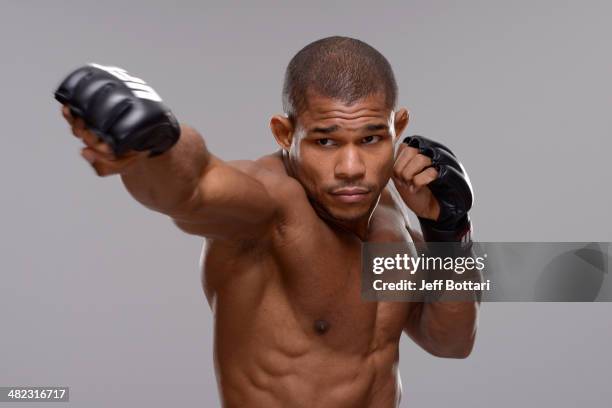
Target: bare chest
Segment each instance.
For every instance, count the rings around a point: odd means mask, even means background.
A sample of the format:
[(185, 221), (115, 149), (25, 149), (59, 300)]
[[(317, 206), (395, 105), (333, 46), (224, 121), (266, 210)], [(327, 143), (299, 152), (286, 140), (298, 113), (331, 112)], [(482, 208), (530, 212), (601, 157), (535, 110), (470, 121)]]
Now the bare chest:
[[(229, 247), (212, 243), (203, 253), (203, 283), (209, 300), (214, 299), (216, 306), (235, 311), (242, 317), (247, 316), (258, 321), (257, 325), (262, 331), (273, 330), (281, 326), (323, 340), (329, 345), (344, 349), (364, 350), (384, 343), (396, 341), (399, 337), (409, 312), (410, 304), (396, 303), (367, 302), (361, 299), (361, 272), (362, 242), (353, 236), (303, 229), (294, 236), (288, 234), (282, 241), (263, 250), (237, 246)], [(401, 230), (386, 229), (384, 234), (374, 233), (372, 239), (396, 241), (408, 239)]]

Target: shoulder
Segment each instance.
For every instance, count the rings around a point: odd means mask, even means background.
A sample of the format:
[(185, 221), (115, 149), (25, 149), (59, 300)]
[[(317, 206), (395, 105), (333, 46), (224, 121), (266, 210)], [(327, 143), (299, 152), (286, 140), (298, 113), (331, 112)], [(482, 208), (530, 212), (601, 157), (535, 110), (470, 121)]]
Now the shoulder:
[(280, 151), (251, 161), (234, 161), (228, 163), (233, 167), (249, 175), (263, 186), (277, 208), (277, 231), (286, 232), (289, 226), (298, 226), (302, 228), (312, 222), (316, 223), (317, 217), (315, 212), (301, 183), (296, 179), (288, 174)]
[(229, 165), (242, 172), (252, 177), (261, 183), (272, 197), (279, 199), (288, 198), (298, 198), (302, 197), (306, 200), (306, 194), (301, 184), (294, 178), (288, 175), (279, 152), (263, 156), (255, 160), (240, 160), (227, 162)]

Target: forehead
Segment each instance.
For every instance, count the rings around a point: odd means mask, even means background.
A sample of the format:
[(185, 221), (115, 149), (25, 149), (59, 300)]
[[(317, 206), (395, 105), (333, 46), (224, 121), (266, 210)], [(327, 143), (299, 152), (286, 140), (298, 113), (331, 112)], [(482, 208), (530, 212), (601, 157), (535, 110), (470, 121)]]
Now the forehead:
[(341, 100), (310, 92), (307, 94), (307, 103), (304, 109), (298, 116), (298, 122), (307, 129), (315, 124), (334, 124), (344, 128), (356, 128), (370, 122), (381, 122), (385, 123), (389, 121), (391, 117), (391, 108), (387, 106), (385, 98), (382, 93), (373, 94), (349, 104)]

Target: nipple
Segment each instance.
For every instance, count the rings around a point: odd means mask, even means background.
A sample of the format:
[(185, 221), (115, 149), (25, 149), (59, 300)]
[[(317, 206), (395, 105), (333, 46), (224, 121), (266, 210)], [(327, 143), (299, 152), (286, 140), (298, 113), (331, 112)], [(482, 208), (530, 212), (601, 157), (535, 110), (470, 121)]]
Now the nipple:
[(322, 335), (326, 333), (329, 329), (330, 324), (325, 320), (321, 319), (319, 319), (314, 322), (314, 328), (316, 333), (320, 335)]

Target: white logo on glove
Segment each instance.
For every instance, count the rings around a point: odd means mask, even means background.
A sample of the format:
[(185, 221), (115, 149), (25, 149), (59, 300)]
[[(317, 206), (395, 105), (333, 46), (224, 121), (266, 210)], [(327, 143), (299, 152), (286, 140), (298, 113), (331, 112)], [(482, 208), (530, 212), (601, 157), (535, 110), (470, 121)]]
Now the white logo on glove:
[(157, 102), (162, 102), (161, 98), (153, 88), (146, 84), (144, 80), (129, 75), (126, 70), (119, 67), (105, 66), (94, 63), (89, 63), (90, 66), (103, 70), (116, 77), (125, 83), (127, 87), (131, 89), (134, 95), (142, 99), (146, 99)]

